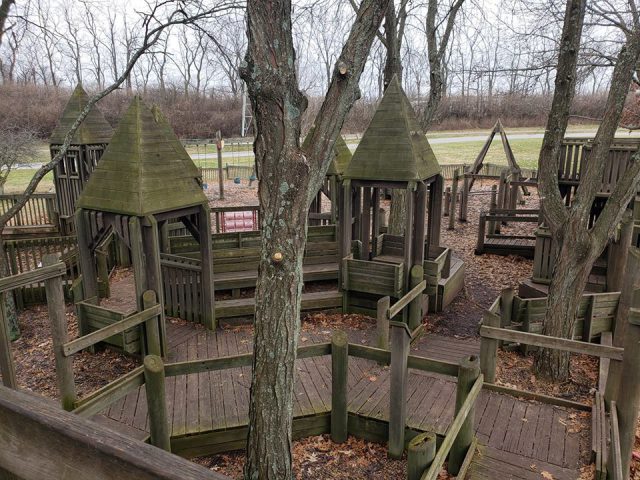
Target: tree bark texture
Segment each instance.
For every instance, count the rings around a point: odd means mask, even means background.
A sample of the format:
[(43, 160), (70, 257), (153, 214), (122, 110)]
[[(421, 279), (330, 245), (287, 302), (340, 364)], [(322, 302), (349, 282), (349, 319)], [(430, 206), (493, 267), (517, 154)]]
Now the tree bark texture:
[[(615, 135), (634, 70), (640, 54), (640, 30), (637, 25), (628, 33), (626, 43), (620, 51), (613, 73), (604, 116), (593, 143), (593, 147), (580, 179), (580, 185), (570, 207), (565, 206), (560, 193), (557, 174), (560, 160), (560, 149), (569, 118), (569, 110), (575, 91), (576, 69), (586, 0), (568, 0), (560, 48), (554, 96), (539, 159), (539, 188), (543, 217), (550, 230), (556, 255), (553, 275), (549, 288), (548, 306), (544, 321), (543, 334), (568, 338), (572, 334), (579, 303), (594, 262), (602, 252), (622, 219), (628, 204), (635, 193), (640, 179), (640, 158), (638, 152), (634, 155), (630, 166), (614, 189), (593, 227), (589, 229), (589, 218), (592, 205), (600, 186), (610, 147)], [(566, 380), (569, 375), (569, 353), (541, 349), (536, 356), (535, 370), (555, 380)]]
[(302, 282), (302, 262), (306, 239), (308, 209), (322, 183), (330, 162), (330, 155), (347, 113), (359, 95), (358, 82), (372, 43), (386, 10), (388, 0), (364, 0), (339, 58), (324, 102), (317, 116), (310, 146), (304, 152), (299, 145), (301, 120), (308, 103), (298, 87), (291, 27), (291, 2), (286, 0), (251, 0), (247, 6), (248, 48), (241, 71), (252, 104), (257, 132), (254, 148), (260, 184), (258, 192), (262, 222), (261, 254), (256, 289), (256, 305), (254, 331), (254, 353), (249, 412), (249, 431), (244, 475), (246, 479), (274, 480), (293, 478), (291, 457), (294, 373), (299, 326)]

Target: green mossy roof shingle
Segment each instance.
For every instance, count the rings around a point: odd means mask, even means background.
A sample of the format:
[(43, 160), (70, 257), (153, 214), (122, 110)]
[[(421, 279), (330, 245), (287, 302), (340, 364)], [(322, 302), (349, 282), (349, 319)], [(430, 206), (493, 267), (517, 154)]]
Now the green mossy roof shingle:
[[(91, 110), (75, 133), (71, 143), (74, 145), (83, 145), (108, 143), (113, 135), (113, 129), (96, 105)], [(60, 145), (64, 143), (64, 138), (77, 118), (88, 102), (89, 98), (87, 94), (79, 83), (74, 90), (48, 142), (53, 145)]]
[(114, 134), (97, 167), (91, 176), (77, 202), (78, 208), (82, 208), (138, 216), (170, 211), (187, 207), (209, 202), (194, 178), (194, 168), (185, 166), (187, 154), (174, 135), (167, 135), (168, 124), (163, 126), (161, 118), (144, 104), (139, 97), (135, 97), (128, 109), (120, 121)]
[[(342, 135), (338, 135), (334, 148), (335, 156), (328, 168), (327, 175), (342, 175), (345, 171), (353, 155), (346, 143)], [(303, 149), (308, 147), (311, 137), (315, 127), (312, 126), (304, 140), (302, 146)]]
[(440, 173), (441, 169), (425, 135), (419, 125), (412, 107), (397, 78), (394, 76), (387, 89), (343, 176), (348, 179), (408, 182), (425, 180)]

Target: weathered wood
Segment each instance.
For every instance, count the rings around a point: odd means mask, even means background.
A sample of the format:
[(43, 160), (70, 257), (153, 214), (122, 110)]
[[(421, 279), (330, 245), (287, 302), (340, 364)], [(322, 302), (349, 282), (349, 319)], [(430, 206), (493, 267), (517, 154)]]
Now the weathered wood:
[(620, 435), (620, 446), (623, 472), (628, 472), (635, 440), (635, 434), (640, 404), (640, 370), (638, 366), (640, 362), (640, 308), (640, 290), (635, 290), (632, 303), (633, 307), (629, 309), (628, 319), (629, 323), (626, 329), (624, 344), (624, 355), (618, 393), (616, 398)]
[(459, 209), (459, 221), (463, 222), (467, 222), (468, 205), (470, 190), (470, 183), (471, 179), (465, 174), (463, 180), (463, 185), (461, 193), (461, 199)]
[(203, 205), (200, 210), (199, 215), (199, 225), (201, 234), (200, 243), (201, 265), (200, 287), (201, 297), (201, 306), (202, 310), (201, 317), (201, 321), (209, 330), (214, 330), (217, 325), (215, 313), (215, 304), (214, 293), (215, 291), (213, 269), (211, 235), (207, 234), (211, 231), (211, 220), (210, 213), (207, 206)]
[(15, 368), (10, 339), (10, 332), (6, 308), (6, 293), (0, 293), (0, 373), (1, 373), (4, 386), (13, 389), (17, 389), (17, 382)]
[(125, 318), (122, 320), (66, 343), (62, 345), (64, 356), (68, 357), (84, 349), (103, 341), (112, 336), (123, 332), (129, 329), (149, 321), (158, 317), (162, 311), (162, 306), (155, 304), (147, 309)]
[(409, 286), (411, 289), (407, 296), (417, 288), (423, 285), (423, 289), (415, 295), (409, 304), (408, 324), (410, 329), (414, 330), (422, 324), (423, 312), (422, 308), (423, 302), (423, 293), (426, 286), (426, 282), (424, 279), (424, 270), (422, 265), (414, 265), (411, 269)]
[[(488, 383), (495, 383), (497, 354), (498, 346), (498, 341), (492, 338), (481, 336), (480, 353), (480, 363), (481, 371)], [(489, 311), (485, 311), (483, 315), (483, 327), (500, 327), (501, 317)]]
[(486, 230), (487, 216), (486, 212), (481, 212), (479, 219), (478, 235), (477, 238), (476, 247), (474, 252), (476, 255), (480, 255), (484, 253), (484, 247)]
[(517, 331), (488, 326), (483, 325), (480, 330), (480, 336), (499, 340), (516, 342), (544, 348), (553, 348), (574, 353), (578, 353), (619, 360), (623, 360), (623, 348), (594, 344), (554, 337), (549, 337), (544, 335)]
[(513, 304), (515, 293), (514, 288), (506, 288), (501, 291), (500, 300), (500, 312), (501, 320), (500, 325), (503, 327), (510, 325), (512, 320)]
[(455, 169), (451, 189), (451, 199), (449, 209), (449, 217), (448, 230), (455, 230), (455, 217), (458, 189), (459, 173), (459, 169)]
[(449, 216), (451, 199), (451, 187), (446, 187), (446, 189), (444, 195), (444, 199), (443, 216), (447, 217)]
[[(422, 293), (426, 287), (426, 281), (422, 279), (419, 283), (410, 290), (406, 294), (390, 307), (388, 311), (388, 315), (389, 319), (393, 318)], [(423, 268), (419, 266), (413, 266), (419, 268), (414, 271), (417, 272)], [(415, 278), (422, 278), (422, 276), (418, 277)]]
[(582, 337), (582, 342), (590, 342), (592, 335), (592, 330), (594, 318), (594, 313), (595, 297), (589, 297), (589, 302), (587, 306), (587, 310), (585, 314), (583, 326)]
[(347, 421), (348, 423), (347, 396), (348, 388), (347, 384), (348, 378), (348, 361), (349, 347), (347, 335), (344, 331), (334, 331), (331, 344), (332, 385), (331, 404), (331, 440), (337, 443), (342, 443), (347, 440), (348, 432)]
[(135, 389), (144, 384), (144, 374), (143, 367), (141, 366), (133, 370), (76, 402), (73, 413), (87, 418), (100, 412), (105, 408)]
[(427, 432), (418, 435), (409, 441), (407, 448), (407, 480), (420, 480), (425, 470), (431, 465), (436, 453), (436, 444), (437, 436), (433, 433)]
[[(491, 192), (490, 211), (488, 212), (493, 213), (497, 208), (497, 185), (492, 185)], [(492, 235), (496, 233), (496, 221), (490, 221), (488, 225), (488, 234)]]
[(143, 293), (142, 301), (144, 309), (142, 313), (154, 308), (158, 309), (158, 314), (151, 317), (145, 322), (145, 349), (147, 354), (154, 355), (161, 357), (162, 355), (161, 329), (159, 323), (161, 319), (160, 312), (162, 306), (158, 304), (156, 293), (152, 290), (148, 290)]
[[(601, 358), (599, 364), (598, 390), (603, 394), (605, 393), (607, 382), (607, 377), (609, 373), (610, 366), (611, 360), (607, 358)], [(600, 343), (604, 345), (611, 346), (612, 344), (612, 332), (602, 332), (600, 340)]]
[(570, 408), (582, 411), (590, 411), (590, 406), (586, 404), (565, 399), (518, 389), (492, 383), (485, 382), (483, 387), (487, 390), (509, 395), (519, 398), (538, 401), (538, 402)]
[(126, 480), (134, 480), (224, 479), (221, 475), (178, 457), (82, 418), (54, 407), (50, 403), (28, 394), (0, 387), (0, 421), (3, 433), (0, 437), (0, 464), (4, 470), (16, 475), (23, 480), (57, 480), (65, 478), (108, 480), (115, 478)]
[[(427, 237), (426, 246), (427, 254), (432, 247), (438, 247), (440, 244), (443, 209), (443, 202), (444, 180), (443, 175), (438, 175), (430, 185), (429, 190), (428, 214)], [(448, 211), (445, 206), (445, 212)]]
[[(451, 447), (449, 457), (448, 470), (450, 474), (457, 475), (467, 454), (468, 449), (471, 447), (474, 435), (473, 424), (474, 426), (475, 401), (469, 410), (467, 415)], [(461, 360), (459, 368), (456, 393), (456, 416), (458, 415), (476, 381), (480, 375), (480, 364), (478, 356), (470, 356)]]
[[(83, 280), (83, 290), (86, 298), (97, 297), (98, 293), (97, 280), (97, 276), (95, 264), (90, 246), (93, 240), (91, 236), (89, 223), (87, 219), (87, 211), (79, 208), (75, 216), (76, 231), (77, 235), (80, 270)], [(86, 335), (89, 331), (89, 327), (79, 320), (78, 327), (80, 336)]]
[(473, 409), (476, 400), (482, 388), (483, 382), (483, 377), (481, 374), (476, 380), (473, 386), (469, 392), (465, 401), (457, 413), (447, 432), (446, 436), (442, 442), (430, 467), (423, 475), (421, 480), (436, 480), (444, 462), (460, 430), (467, 419), (469, 412)]
[[(52, 335), (52, 344), (55, 358), (57, 382), (62, 408), (70, 412), (74, 407), (74, 403), (77, 398), (74, 380), (73, 365), (73, 360), (70, 358), (66, 358), (63, 347), (69, 338), (65, 306), (64, 295), (61, 278), (59, 276), (45, 280), (45, 287), (48, 311)], [(43, 263), (44, 267), (60, 265), (57, 255), (45, 255), (43, 259)]]
[(388, 313), (390, 305), (390, 296), (381, 297), (377, 302), (377, 316), (376, 325), (377, 339), (376, 346), (381, 349), (388, 350), (389, 348), (389, 320)]
[(406, 328), (394, 325), (391, 328), (391, 356), (390, 389), (389, 431), (388, 450), (388, 455), (392, 458), (400, 458), (403, 454), (405, 443), (406, 414), (407, 406), (406, 397), (407, 381), (408, 377), (407, 360), (410, 344), (410, 335)]
[(612, 400), (610, 408), (611, 440), (609, 448), (609, 459), (607, 463), (607, 469), (610, 474), (610, 480), (626, 480), (629, 475), (628, 469), (626, 475), (623, 470), (619, 426), (616, 402)]
[(168, 422), (165, 395), (165, 381), (164, 366), (161, 358), (156, 355), (147, 355), (144, 360), (144, 374), (147, 406), (149, 417), (150, 439), (151, 444), (166, 451), (171, 451), (170, 438), (170, 434), (171, 430)]
[(38, 268), (32, 271), (22, 273), (2, 278), (0, 278), (0, 293), (9, 291), (25, 285), (41, 282), (51, 278), (59, 277), (66, 274), (67, 268), (63, 262), (56, 261), (56, 263)]

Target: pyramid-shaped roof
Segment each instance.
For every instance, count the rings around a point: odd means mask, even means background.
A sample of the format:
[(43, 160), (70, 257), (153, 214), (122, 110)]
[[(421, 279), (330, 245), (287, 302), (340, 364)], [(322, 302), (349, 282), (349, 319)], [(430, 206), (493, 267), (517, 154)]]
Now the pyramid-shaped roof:
[(397, 78), (394, 76), (387, 89), (344, 174), (345, 178), (377, 181), (395, 181), (402, 182), (426, 180), (440, 173), (441, 169), (425, 135), (419, 125), (412, 107)]
[[(334, 147), (334, 152), (335, 156), (331, 162), (327, 171), (327, 175), (342, 175), (345, 171), (353, 155), (346, 143), (342, 135), (338, 135)], [(312, 126), (303, 142), (302, 149), (308, 148), (315, 126)]]
[[(98, 108), (94, 106), (91, 110), (75, 133), (71, 143), (75, 145), (101, 144), (109, 142), (113, 134), (113, 129)], [(78, 84), (72, 94), (49, 140), (50, 144), (56, 144), (60, 145), (64, 143), (64, 138), (81, 112), (88, 103), (89, 98), (82, 86)]]
[(197, 178), (201, 177), (200, 169), (196, 166), (192, 159), (185, 149), (182, 143), (174, 132), (165, 116), (157, 105), (152, 105), (151, 110), (156, 120), (158, 127), (162, 129), (163, 133), (174, 143), (177, 154), (178, 153), (181, 160), (184, 164), (185, 169), (192, 174), (193, 178)]
[(209, 202), (194, 178), (193, 169), (185, 167), (185, 152), (181, 144), (167, 134), (167, 129), (137, 95), (120, 121), (114, 134), (97, 167), (92, 174), (77, 202), (78, 208), (82, 208), (138, 216), (175, 210)]

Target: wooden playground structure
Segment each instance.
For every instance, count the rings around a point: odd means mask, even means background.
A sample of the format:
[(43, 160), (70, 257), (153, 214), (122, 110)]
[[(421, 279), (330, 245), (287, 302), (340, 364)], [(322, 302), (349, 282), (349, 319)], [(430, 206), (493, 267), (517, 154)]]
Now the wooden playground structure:
[[(0, 477), (24, 479), (109, 478), (221, 479), (225, 477), (183, 459), (241, 449), (246, 444), (252, 354), (250, 333), (217, 328), (221, 319), (251, 318), (256, 300), (246, 293), (256, 284), (261, 231), (223, 231), (226, 212), (258, 212), (257, 207), (211, 207), (201, 188), (202, 176), (160, 113), (136, 97), (121, 120), (74, 200), (74, 216), (62, 215), (53, 196), (34, 196), (16, 218), (4, 247), (12, 274), (0, 280), (0, 422)], [(365, 313), (376, 318), (376, 327), (357, 340), (352, 332), (333, 331), (330, 340), (319, 333), (304, 333), (310, 341), (298, 348), (293, 427), (294, 438), (327, 433), (338, 444), (350, 435), (387, 444), (390, 458), (407, 457), (407, 480), (435, 480), (446, 462), (448, 473), (462, 479), (488, 479), (503, 471), (515, 478), (538, 478), (543, 471), (558, 479), (576, 479), (582, 466), (595, 462), (597, 478), (623, 479), (630, 455), (628, 438), (635, 425), (640, 389), (637, 343), (640, 339), (640, 294), (630, 286), (621, 292), (586, 293), (578, 315), (573, 341), (540, 335), (546, 299), (524, 297), (507, 288), (483, 315), (479, 343), (422, 334), (422, 320), (427, 311), (443, 311), (464, 286), (465, 262), (440, 243), (442, 209), (455, 217), (456, 192), (445, 195), (443, 173), (397, 80), (388, 88), (370, 126), (352, 158), (329, 172), (325, 188), (312, 204), (304, 264), (304, 282), (330, 286), (302, 293), (302, 309)], [(500, 347), (527, 350), (544, 347), (599, 357), (601, 379), (592, 406), (498, 384), (496, 376), (497, 351)], [(61, 411), (49, 402), (19, 390), (4, 309), (6, 295), (13, 295), (20, 308), (47, 302)], [(73, 355), (105, 345), (139, 357), (143, 365), (79, 399), (76, 391)], [(380, 215), (381, 189), (405, 189), (408, 211), (404, 236), (384, 232)], [(511, 207), (531, 181), (519, 168), (494, 195), (496, 205)], [(484, 219), (487, 230), (497, 237), (501, 222), (535, 213), (498, 207)], [(576, 412), (591, 412), (591, 421), (579, 425), (592, 434), (587, 448), (574, 427)], [(64, 302), (75, 303), (79, 327), (78, 337), (71, 340)], [(115, 266), (131, 266), (134, 274), (116, 288), (109, 275)], [(480, 177), (482, 165), (465, 172), (463, 192), (469, 193), (475, 179)], [(627, 334), (624, 347), (612, 346), (612, 335), (623, 324)], [(620, 259), (637, 262), (638, 249), (631, 245)], [(129, 295), (117, 309), (107, 297), (124, 292)], [(59, 462), (59, 442), (68, 444), (69, 462)], [(347, 158), (343, 145), (337, 146), (336, 165)], [(331, 212), (322, 211), (323, 196), (331, 199)], [(179, 317), (186, 322), (168, 323), (165, 316)], [(567, 184), (567, 202), (576, 186)], [(491, 249), (483, 234), (483, 252)]]

